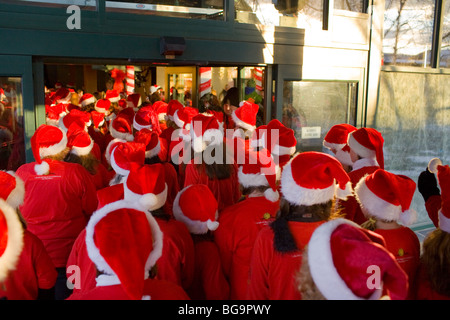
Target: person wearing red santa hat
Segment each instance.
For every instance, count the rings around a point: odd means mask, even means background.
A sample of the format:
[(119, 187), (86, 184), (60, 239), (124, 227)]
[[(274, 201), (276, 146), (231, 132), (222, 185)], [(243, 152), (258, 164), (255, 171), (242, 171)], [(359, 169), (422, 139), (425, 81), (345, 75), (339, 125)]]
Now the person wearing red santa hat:
[(62, 160), (68, 152), (66, 133), (56, 126), (42, 125), (35, 132), (31, 139), (31, 148), (36, 162), (25, 163), (17, 169), (16, 173), (24, 182), (26, 192), (24, 202), (20, 209), (23, 216), (27, 223), (28, 230), (37, 236), (42, 241), (54, 264), (59, 274), (55, 289), (56, 299), (64, 299), (68, 293), (66, 285), (65, 268), (67, 259), (74, 241), (86, 224), (90, 216), (97, 206), (96, 190), (89, 173), (85, 168), (78, 164), (65, 162)]
[(250, 150), (248, 154), (249, 159), (239, 167), (238, 177), (244, 199), (233, 205), (226, 208), (221, 212), (219, 221), (220, 227), (214, 233), (214, 238), (220, 250), (220, 254), (225, 273), (230, 283), (231, 291), (230, 299), (241, 300), (246, 299), (251, 254), (258, 232), (274, 220), (279, 209), (279, 196), (276, 183), (276, 166), (267, 149), (256, 151)]
[(324, 153), (311, 151), (297, 154), (284, 167), (281, 178), (281, 190), (280, 209), (275, 220), (259, 232), (254, 245), (250, 263), (249, 282), (247, 298), (260, 300), (265, 299), (297, 300), (301, 298), (294, 278), (300, 267), (302, 260), (302, 253), (315, 229), (327, 221), (336, 217), (337, 213), (334, 203), (335, 198), (344, 199), (352, 193), (350, 178), (336, 159), (332, 156)]
[(82, 111), (90, 112), (94, 110), (95, 110), (95, 105), (97, 101), (97, 100), (94, 95), (93, 95), (90, 93), (86, 93), (82, 95), (79, 101), (80, 106)]
[(354, 189), (356, 199), (360, 205), (363, 213), (368, 219), (362, 226), (381, 235), (385, 240), (387, 249), (392, 253), (408, 276), (409, 282), (409, 290), (408, 299), (412, 299), (414, 295), (414, 283), (420, 257), (420, 243), (417, 236), (408, 226), (412, 224), (416, 219), (417, 215), (416, 211), (410, 207), (416, 186), (415, 182), (407, 176), (394, 174), (378, 168), (373, 174), (367, 175), (357, 183)]
[(141, 143), (137, 142), (133, 142), (127, 141), (123, 142), (119, 141), (117, 143), (112, 145), (111, 152), (110, 156), (109, 156), (111, 168), (115, 173), (115, 177), (110, 181), (110, 185), (118, 184), (123, 182), (129, 174), (132, 163), (144, 164), (145, 160), (145, 145)]
[(194, 153), (194, 157), (186, 164), (185, 173), (184, 187), (193, 184), (204, 184), (208, 186), (213, 193), (219, 205), (219, 214), (224, 208), (237, 202), (240, 198), (239, 182), (237, 175), (237, 166), (227, 152), (223, 142), (223, 135), (216, 117), (199, 114), (192, 118), (190, 128), (191, 142), (191, 148)]
[[(176, 111), (185, 108), (178, 100), (171, 100), (167, 105), (166, 113), (164, 116), (166, 127), (160, 134), (160, 136), (163, 140), (162, 139), (163, 144), (168, 151), (172, 150), (171, 149), (171, 144), (173, 148), (172, 141), (179, 142), (179, 134), (175, 131), (180, 128), (174, 121), (174, 116)], [(171, 153), (168, 153), (166, 161), (174, 163), (171, 158)]]
[(247, 153), (250, 147), (250, 139), (256, 127), (256, 119), (259, 106), (251, 101), (241, 101), (238, 108), (231, 113), (231, 117), (235, 124), (235, 128), (231, 137), (228, 130), (225, 139), (227, 147), (234, 155), (235, 162), (239, 165), (243, 164)]
[(4, 200), (0, 198), (0, 283), (1, 287), (9, 276), (15, 269), (19, 260), (24, 244), (23, 226), (15, 210)]
[(302, 300), (404, 300), (408, 292), (408, 277), (391, 253), (386, 249), (384, 239), (380, 235), (364, 229), (347, 219), (339, 218), (327, 222), (318, 227), (313, 233), (304, 251), (302, 264), (299, 272), (296, 276), (298, 287)]
[(176, 196), (180, 189), (178, 175), (174, 167), (171, 163), (160, 160), (165, 158), (167, 151), (162, 149), (161, 139), (156, 132), (144, 128), (138, 131), (135, 136), (135, 142), (143, 143), (146, 147), (145, 154), (145, 163), (148, 164), (161, 163), (165, 170), (165, 177), (168, 188), (167, 199), (164, 205), (164, 211), (172, 216), (172, 208), (173, 202)]
[[(353, 163), (352, 170), (348, 173), (351, 180), (353, 188), (365, 175), (373, 173), (379, 168), (384, 169), (384, 157), (383, 148), (384, 140), (380, 132), (375, 129), (363, 127), (349, 133), (348, 136), (348, 147), (344, 146), (345, 151), (349, 149), (350, 156)], [(339, 202), (339, 206), (342, 208), (342, 212), (346, 218), (355, 222), (360, 225), (366, 221), (367, 219), (362, 212), (360, 206), (353, 195), (348, 200)]]
[(427, 235), (422, 244), (422, 251), (416, 286), (416, 299), (421, 300), (450, 300), (450, 282), (448, 271), (450, 267), (450, 169), (449, 165), (443, 165), (442, 161), (438, 158), (434, 158), (429, 161), (428, 170), (430, 175), (436, 174), (440, 189), (439, 194), (433, 194), (433, 196), (440, 199), (440, 206), (434, 206), (435, 212), (428, 212), (437, 217), (433, 219), (437, 221), (436, 229)]
[(133, 141), (134, 137), (133, 126), (133, 122), (135, 115), (135, 111), (131, 108), (126, 108), (116, 114), (118, 115), (110, 122), (109, 131), (112, 137), (118, 139), (129, 141)]
[(191, 299), (196, 300), (225, 300), (229, 298), (230, 287), (224, 274), (217, 245), (214, 241), (214, 237), (213, 233), (218, 230), (219, 224), (217, 221), (218, 214), (217, 210), (218, 206), (217, 202), (212, 193), (207, 186), (198, 184), (185, 187), (178, 193), (174, 203), (174, 218), (184, 223), (190, 232), (194, 243), (195, 259), (195, 272), (193, 282), (187, 291)]
[(89, 257), (94, 263), (99, 274), (96, 278), (96, 287), (88, 291), (78, 292), (71, 295), (68, 300), (163, 300), (190, 299), (181, 287), (167, 281), (153, 279), (153, 270), (162, 253), (163, 247), (163, 235), (157, 223), (151, 213), (142, 211), (140, 206), (126, 200), (122, 200), (110, 204), (96, 211), (90, 220), (86, 228), (86, 246)]
[(91, 118), (89, 113), (80, 110), (74, 109), (67, 113), (62, 117), (59, 120), (58, 125), (63, 131), (67, 132), (69, 127), (74, 123), (77, 123), (79, 127), (80, 127), (87, 131), (87, 127), (91, 125)]
[(331, 151), (341, 163), (346, 171), (349, 172), (352, 170), (353, 162), (350, 157), (350, 150), (347, 144), (348, 138), (349, 133), (357, 130), (357, 128), (349, 124), (343, 123), (341, 124), (333, 125), (327, 133), (324, 138), (323, 142), (323, 146)]
[(17, 300), (54, 300), (54, 287), (56, 282), (57, 274), (55, 267), (52, 262), (50, 257), (46, 251), (41, 240), (27, 230), (26, 223), (23, 219), (18, 208), (23, 202), (25, 194), (24, 182), (11, 171), (0, 171), (0, 198), (14, 209), (21, 223), (23, 231), (23, 248), (20, 252), (20, 256), (15, 269), (9, 273), (8, 277), (4, 281), (0, 281), (0, 299)]
[(158, 118), (160, 125), (161, 131), (164, 131), (167, 127), (165, 117), (167, 113), (167, 109), (168, 103), (167, 103), (163, 101), (156, 101), (151, 105), (158, 117)]
[(140, 94), (139, 93), (135, 93), (128, 95), (126, 99), (127, 105), (127, 106), (131, 108), (136, 112), (138, 111), (142, 104), (142, 99)]
[(270, 153), (277, 167), (277, 181), (281, 175), (282, 170), (285, 164), (289, 161), (292, 156), (296, 151), (297, 141), (295, 137), (295, 133), (293, 129), (288, 128), (282, 124), (279, 120), (273, 118), (267, 125), (267, 133), (265, 137), (265, 147)]
[(109, 182), (113, 177), (112, 171), (108, 171), (101, 161), (101, 152), (99, 147), (93, 140), (88, 133), (76, 124), (74, 124), (69, 127), (67, 134), (68, 141), (67, 146), (71, 149), (63, 161), (81, 164), (90, 174), (97, 190), (108, 186)]

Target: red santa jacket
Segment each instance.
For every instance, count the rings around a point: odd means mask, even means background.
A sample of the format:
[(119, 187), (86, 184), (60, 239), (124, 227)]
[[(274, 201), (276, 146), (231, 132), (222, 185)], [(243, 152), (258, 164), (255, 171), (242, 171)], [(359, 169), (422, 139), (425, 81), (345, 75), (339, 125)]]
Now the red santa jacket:
[(231, 289), (230, 299), (237, 300), (241, 300), (246, 299), (248, 279), (248, 275), (250, 267), (250, 259), (256, 237), (261, 229), (273, 221), (279, 208), (279, 201), (275, 202), (271, 202), (263, 196), (248, 198), (224, 209), (221, 214), (219, 220), (219, 227), (214, 233), (214, 239), (218, 246), (221, 255), (221, 259), (225, 273), (229, 280)]
[[(380, 168), (375, 160), (367, 158), (362, 159), (358, 160), (354, 163), (352, 171), (348, 173), (350, 179), (352, 183), (352, 188), (354, 188), (359, 181), (366, 175), (371, 174)], [(362, 212), (359, 204), (354, 196), (350, 196), (347, 200), (339, 200), (339, 204), (342, 209), (342, 213), (345, 214), (345, 218), (351, 220), (360, 225), (360, 224), (364, 223), (367, 219)]]
[(295, 275), (299, 270), (301, 265), (303, 249), (308, 243), (314, 230), (326, 221), (312, 222), (299, 222), (289, 221), (288, 226), (295, 240), (298, 250), (291, 253), (280, 253), (274, 249), (274, 232), (270, 226), (262, 229), (258, 235), (254, 247), (250, 265), (249, 282), (247, 298), (253, 300), (300, 300), (301, 296), (297, 288), (297, 284), (295, 281)]
[(416, 234), (408, 227), (401, 226), (400, 228), (384, 230), (385, 229), (376, 229), (375, 232), (381, 235), (385, 240), (387, 250), (393, 254), (400, 265), (408, 276), (409, 284), (409, 290), (408, 299), (412, 299), (415, 291), (414, 287), (416, 274), (417, 272), (420, 260), (420, 242)]
[(214, 195), (218, 203), (218, 207), (219, 213), (226, 207), (235, 204), (239, 200), (241, 195), (240, 191), (240, 187), (237, 175), (237, 165), (233, 163), (233, 169), (231, 174), (229, 178), (219, 180), (217, 179), (209, 179), (205, 172), (199, 171), (193, 161), (190, 161), (185, 168), (185, 180), (184, 187), (194, 184), (202, 184), (207, 185)]
[[(150, 279), (145, 280), (143, 298), (148, 298), (152, 300), (189, 300), (189, 297), (181, 287), (171, 282), (162, 280)], [(66, 300), (130, 300), (130, 298), (120, 284), (108, 285), (97, 286), (89, 291), (79, 292), (75, 292)]]
[(89, 218), (97, 206), (96, 190), (89, 173), (85, 168), (78, 164), (46, 159), (49, 164), (50, 170), (49, 175), (37, 175), (34, 170), (35, 162), (22, 165), (15, 173), (24, 181), (26, 192), (24, 202), (20, 209), (23, 216), (27, 223), (27, 229), (42, 241), (56, 268), (65, 267), (69, 255), (76, 238), (86, 225)]
[(6, 298), (9, 300), (36, 300), (38, 297), (38, 289), (49, 289), (55, 286), (57, 275), (55, 267), (52, 262), (41, 241), (34, 235), (25, 229), (24, 232), (24, 245), (15, 270), (9, 273), (8, 277), (0, 288), (0, 298)]
[(229, 299), (230, 289), (228, 282), (224, 274), (217, 245), (213, 241), (207, 240), (194, 240), (195, 256), (195, 270), (193, 284), (188, 288), (187, 292), (192, 300), (225, 300)]

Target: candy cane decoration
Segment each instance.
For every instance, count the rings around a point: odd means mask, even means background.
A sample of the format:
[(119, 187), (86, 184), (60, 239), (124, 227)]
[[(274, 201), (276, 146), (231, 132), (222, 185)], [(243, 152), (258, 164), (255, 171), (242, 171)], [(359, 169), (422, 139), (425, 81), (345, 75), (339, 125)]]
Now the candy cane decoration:
[(262, 83), (262, 75), (263, 73), (262, 68), (255, 67), (254, 70), (254, 75), (253, 75), (256, 85), (256, 90), (261, 91), (263, 90)]
[(212, 74), (211, 67), (200, 67), (200, 76), (199, 95), (201, 97), (207, 93), (211, 93), (211, 82)]
[(126, 87), (127, 93), (127, 95), (130, 95), (134, 93), (135, 85), (135, 77), (134, 79), (135, 73), (134, 66), (126, 66), (126, 83), (127, 89)]

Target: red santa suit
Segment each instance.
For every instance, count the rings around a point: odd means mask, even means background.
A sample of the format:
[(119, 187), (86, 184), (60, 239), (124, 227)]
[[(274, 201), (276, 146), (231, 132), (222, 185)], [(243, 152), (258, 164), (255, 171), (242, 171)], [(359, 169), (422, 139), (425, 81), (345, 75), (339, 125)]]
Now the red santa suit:
[(385, 239), (386, 247), (395, 257), (399, 264), (408, 276), (409, 284), (409, 290), (408, 299), (413, 299), (416, 290), (414, 289), (416, 275), (420, 260), (420, 243), (416, 234), (409, 228), (401, 225), (400, 228), (384, 230), (386, 229), (375, 229), (374, 231), (379, 234)]
[(269, 224), (275, 217), (279, 207), (279, 201), (272, 202), (268, 200), (262, 195), (257, 197), (250, 197), (224, 209), (221, 213), (219, 221), (220, 227), (214, 232), (214, 238), (219, 248), (221, 258), (225, 273), (229, 280), (231, 289), (230, 299), (239, 300), (246, 299), (248, 280), (248, 274), (250, 267), (250, 259), (254, 243), (258, 233), (261, 229)]
[(54, 287), (57, 277), (57, 273), (53, 264), (41, 241), (34, 235), (25, 229), (24, 232), (24, 245), (15, 270), (9, 273), (7, 278), (0, 287), (0, 298), (5, 298), (9, 300), (36, 300), (38, 297), (38, 289), (50, 289)]
[(253, 300), (300, 300), (301, 296), (297, 288), (294, 276), (300, 268), (302, 259), (302, 251), (316, 228), (321, 225), (325, 221), (315, 222), (291, 222), (288, 223), (291, 233), (294, 237), (298, 250), (291, 253), (282, 253), (274, 250), (274, 234), (271, 228), (267, 227), (261, 230), (257, 237), (254, 247), (250, 265), (250, 274), (247, 298)]
[(24, 180), (26, 193), (24, 203), (20, 209), (23, 216), (27, 223), (27, 229), (42, 241), (56, 268), (65, 267), (73, 244), (79, 233), (84, 229), (90, 216), (97, 207), (96, 189), (87, 170), (78, 164), (46, 159), (50, 171), (49, 175), (37, 175), (34, 170), (35, 162), (24, 164), (15, 173)]
[(174, 217), (186, 226), (192, 236), (195, 246), (195, 265), (194, 278), (192, 284), (187, 290), (191, 298), (197, 300), (225, 300), (229, 298), (230, 288), (224, 274), (217, 245), (213, 240), (212, 232), (217, 231), (219, 224), (216, 220), (218, 216), (218, 204), (212, 193), (206, 185), (197, 184), (185, 187), (178, 193), (174, 203)]

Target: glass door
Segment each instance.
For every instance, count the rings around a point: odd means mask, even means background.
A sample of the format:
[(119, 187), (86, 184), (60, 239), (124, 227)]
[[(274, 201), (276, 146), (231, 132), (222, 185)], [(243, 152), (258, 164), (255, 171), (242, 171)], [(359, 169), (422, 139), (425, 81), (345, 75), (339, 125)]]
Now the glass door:
[(21, 56), (12, 56), (0, 55), (0, 170), (15, 170), (24, 163), (34, 161), (30, 144), (30, 139), (36, 129), (36, 120), (34, 104), (32, 77), (32, 66), (31, 57)]
[(165, 99), (168, 103), (171, 100), (177, 100), (181, 103), (186, 106), (192, 106), (192, 102), (197, 100), (196, 86), (197, 88), (197, 74), (196, 67), (166, 67), (165, 70), (165, 88), (167, 88), (165, 94)]

